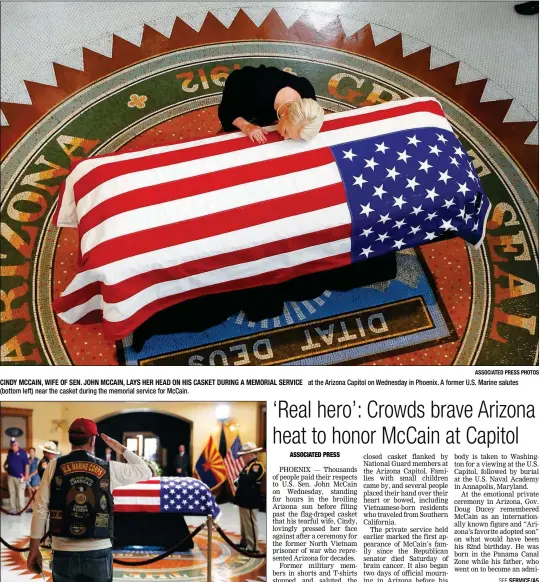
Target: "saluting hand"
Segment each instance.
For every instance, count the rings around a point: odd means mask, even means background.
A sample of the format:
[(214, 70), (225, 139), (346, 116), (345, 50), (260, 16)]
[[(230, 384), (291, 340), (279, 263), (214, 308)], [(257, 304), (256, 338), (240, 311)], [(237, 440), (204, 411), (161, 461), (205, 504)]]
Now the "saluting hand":
[(260, 144), (266, 143), (267, 141), (266, 135), (268, 132), (259, 126), (250, 123), (246, 123), (242, 129), (243, 133), (249, 137), (252, 142)]
[(108, 436), (103, 433), (101, 433), (101, 437), (106, 444), (118, 454), (122, 454), (124, 452), (125, 448), (122, 444)]

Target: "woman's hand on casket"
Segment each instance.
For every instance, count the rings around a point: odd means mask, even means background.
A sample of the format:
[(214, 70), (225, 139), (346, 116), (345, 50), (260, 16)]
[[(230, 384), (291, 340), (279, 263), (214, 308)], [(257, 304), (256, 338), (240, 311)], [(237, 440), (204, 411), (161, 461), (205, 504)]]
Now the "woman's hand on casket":
[(260, 144), (268, 142), (266, 137), (267, 131), (259, 126), (249, 123), (248, 123), (242, 129), (243, 133), (249, 137), (252, 142)]
[(233, 122), (234, 127), (235, 126), (247, 136), (249, 137), (252, 142), (261, 144), (266, 143), (267, 139), (266, 137), (267, 131), (257, 125), (251, 123), (241, 117), (237, 117)]

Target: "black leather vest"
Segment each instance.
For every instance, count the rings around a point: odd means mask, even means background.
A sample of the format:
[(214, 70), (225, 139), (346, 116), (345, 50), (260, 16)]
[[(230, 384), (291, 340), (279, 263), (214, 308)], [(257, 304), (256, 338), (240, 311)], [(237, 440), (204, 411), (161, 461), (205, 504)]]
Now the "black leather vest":
[(67, 455), (58, 458), (50, 487), (50, 501), (49, 505), (50, 519), (50, 534), (56, 536), (81, 539), (86, 538), (112, 538), (113, 532), (113, 518), (114, 504), (110, 486), (110, 474), (109, 463), (94, 456), (83, 450), (76, 450)]

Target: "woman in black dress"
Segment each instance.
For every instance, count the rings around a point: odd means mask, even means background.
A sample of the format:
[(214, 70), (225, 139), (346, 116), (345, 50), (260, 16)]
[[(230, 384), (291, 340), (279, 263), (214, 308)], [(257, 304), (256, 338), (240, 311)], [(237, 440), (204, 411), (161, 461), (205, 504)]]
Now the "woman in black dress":
[(254, 142), (264, 144), (267, 140), (263, 126), (278, 123), (277, 130), (284, 139), (309, 140), (316, 136), (324, 120), (324, 110), (316, 101), (315, 91), (311, 83), (305, 78), (294, 75), (273, 67), (261, 65), (257, 68), (249, 66), (233, 71), (226, 80), (222, 101), (217, 112), (225, 133), (240, 130)]

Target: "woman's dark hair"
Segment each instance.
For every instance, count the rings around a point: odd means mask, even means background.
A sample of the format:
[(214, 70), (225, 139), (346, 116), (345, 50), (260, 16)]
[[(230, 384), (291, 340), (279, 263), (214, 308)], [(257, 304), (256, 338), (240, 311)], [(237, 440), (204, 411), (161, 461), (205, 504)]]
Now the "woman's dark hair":
[(69, 441), (72, 445), (77, 446), (84, 446), (88, 445), (91, 441), (93, 437), (80, 436), (80, 435), (73, 434), (69, 434)]
[(35, 453), (36, 449), (34, 447), (30, 447), (29, 446), (28, 451), (32, 451), (32, 449)]

